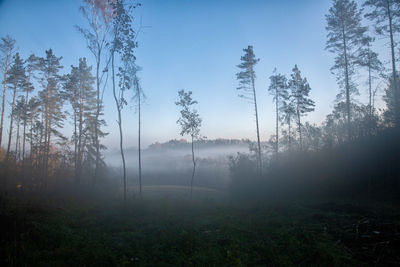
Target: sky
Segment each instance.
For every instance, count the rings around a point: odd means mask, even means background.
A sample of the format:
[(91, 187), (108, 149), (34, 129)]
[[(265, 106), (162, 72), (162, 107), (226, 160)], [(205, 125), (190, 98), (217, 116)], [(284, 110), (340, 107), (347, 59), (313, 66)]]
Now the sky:
[[(266, 141), (275, 130), (274, 104), (268, 92), (269, 78), (275, 68), (281, 73), (289, 76), (295, 63), (308, 80), (311, 87), (310, 97), (316, 102), (316, 109), (303, 119), (319, 125), (332, 110), (338, 89), (335, 77), (330, 71), (335, 56), (324, 49), (326, 41), (325, 17), (332, 2), (328, 0), (282, 0), (276, 1), (196, 0), (142, 0), (140, 7), (134, 10), (135, 28), (143, 27), (137, 39), (139, 45), (136, 51), (137, 64), (143, 68), (139, 74), (146, 99), (142, 112), (142, 138), (144, 145), (181, 138), (179, 126), (175, 123), (179, 116), (179, 108), (174, 104), (178, 97), (179, 89), (192, 90), (194, 99), (198, 101), (197, 109), (203, 120), (201, 134), (209, 139), (220, 138), (256, 138), (254, 107), (244, 99), (238, 97), (236, 74), (244, 48), (252, 44), (256, 55), (260, 60), (255, 69), (257, 76), (256, 84), (261, 140)], [(56, 56), (63, 56), (64, 73), (69, 73), (71, 65), (77, 65), (79, 57), (87, 57), (89, 64), (94, 64), (94, 58), (86, 47), (85, 39), (75, 30), (74, 25), (86, 27), (86, 22), (79, 11), (82, 0), (0, 0), (0, 36), (10, 35), (16, 40), (20, 54), (26, 58), (31, 52), (43, 57), (46, 49), (52, 48)], [(105, 119), (108, 124), (106, 131), (110, 133), (103, 141), (111, 150), (119, 145), (116, 109), (110, 86), (105, 91)], [(132, 100), (123, 113), (125, 147), (134, 147), (137, 143), (137, 116), (134, 104)], [(366, 87), (361, 74), (359, 78), (360, 102), (367, 103)], [(388, 58), (387, 49), (380, 48), (383, 62)], [(72, 125), (66, 125), (65, 134), (70, 135)]]

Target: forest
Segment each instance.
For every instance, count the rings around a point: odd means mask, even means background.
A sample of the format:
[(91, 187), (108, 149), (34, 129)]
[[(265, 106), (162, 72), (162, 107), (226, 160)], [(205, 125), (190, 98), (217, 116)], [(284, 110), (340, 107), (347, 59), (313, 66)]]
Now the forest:
[[(218, 117), (228, 121), (229, 114), (209, 114), (200, 103), (201, 88), (176, 88), (173, 102), (166, 103), (174, 113), (175, 126), (179, 130), (173, 139), (166, 140), (167, 130), (160, 126), (157, 133), (161, 138), (150, 140), (144, 127), (160, 123), (162, 115), (150, 122), (145, 113), (151, 106), (144, 77), (147, 69), (140, 66), (138, 52), (143, 34), (154, 29), (142, 22), (137, 12), (148, 3), (123, 0), (81, 0), (74, 8), (82, 20), (73, 27), (78, 39), (86, 48), (70, 67), (63, 63), (65, 55), (56, 54), (56, 46), (24, 56), (24, 44), (13, 38), (12, 28), (0, 40), (1, 97), (0, 138), (0, 265), (5, 266), (347, 266), (400, 266), (400, 72), (396, 69), (400, 55), (400, 0), (329, 0), (329, 8), (324, 15), (325, 44), (319, 48), (332, 56), (329, 70), (335, 81), (336, 98), (330, 100), (332, 109), (318, 122), (309, 119), (318, 107), (320, 99), (314, 97), (313, 74), (294, 61), (289, 73), (278, 72), (279, 61), (268, 75), (257, 70), (260, 63), (269, 59), (257, 56), (258, 47), (250, 43), (236, 51), (233, 78), (235, 87), (229, 88), (247, 108), (245, 116), (251, 124), (251, 135), (238, 138), (216, 133), (217, 138), (205, 136), (204, 129), (208, 119)], [(264, 138), (264, 118), (270, 119), (273, 127), (268, 138)], [(259, 101), (265, 94), (274, 112), (267, 112), (265, 101)], [(111, 103), (116, 116), (110, 120), (106, 110)], [(256, 83), (258, 78), (267, 75), (269, 84)], [(110, 134), (117, 145), (111, 146), (105, 141)], [(172, 0), (170, 5), (195, 5)], [(177, 73), (175, 79), (179, 80), (186, 73)], [(240, 127), (247, 124), (234, 117)], [(212, 98), (214, 91), (205, 92)]]

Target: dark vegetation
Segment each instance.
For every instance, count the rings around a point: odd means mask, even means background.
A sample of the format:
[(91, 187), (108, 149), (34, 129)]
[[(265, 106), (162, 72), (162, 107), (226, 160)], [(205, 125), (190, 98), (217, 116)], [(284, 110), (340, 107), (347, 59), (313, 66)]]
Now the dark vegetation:
[[(305, 266), (399, 266), (400, 262), (400, 100), (395, 50), (400, 20), (400, 1), (376, 0), (364, 1), (365, 12), (352, 0), (334, 0), (326, 18), (328, 37), (326, 48), (336, 56), (332, 69), (338, 80), (339, 91), (333, 110), (321, 125), (310, 124), (305, 118), (318, 104), (308, 96), (312, 88), (296, 64), (289, 78), (274, 71), (268, 92), (274, 97), (275, 134), (267, 141), (260, 141), (258, 116), (264, 115), (256, 102), (256, 56), (252, 45), (244, 49), (237, 76), (241, 95), (255, 106), (257, 141), (207, 140), (199, 133), (202, 119), (192, 105), (198, 102), (192, 98), (192, 91), (179, 90), (177, 105), (182, 109), (178, 121), (182, 135), (189, 135), (190, 142), (175, 141), (153, 145), (142, 151), (140, 133), (140, 114), (138, 114), (138, 147), (134, 161), (128, 159), (131, 151), (124, 148), (122, 114), (129, 98), (125, 95), (131, 90), (139, 109), (144, 96), (139, 80), (135, 54), (137, 32), (133, 30), (133, 10), (141, 5), (129, 5), (123, 1), (85, 1), (81, 10), (88, 22), (87, 28), (76, 27), (87, 42), (96, 64), (93, 70), (84, 57), (66, 74), (61, 74), (63, 60), (48, 49), (43, 57), (32, 55), (24, 61), (15, 50), (15, 40), (8, 36), (1, 39), (2, 70), (4, 74), (0, 136), (0, 173), (1, 181), (0, 204), (0, 264), (6, 266)], [(103, 131), (103, 92), (109, 86), (108, 75), (111, 79), (118, 118), (120, 165), (107, 166), (102, 139), (108, 134)], [(363, 15), (375, 23), (375, 35), (389, 38), (392, 68), (386, 72), (371, 47), (374, 39), (362, 22)], [(358, 92), (356, 74), (367, 71), (369, 103), (365, 105), (354, 100)], [(204, 156), (202, 149), (225, 149), (227, 145), (242, 146), (245, 141), (250, 149), (228, 156)], [(384, 94), (385, 109), (376, 109), (373, 101), (376, 91), (373, 87), (376, 78), (386, 83)], [(61, 129), (66, 122), (73, 124), (73, 132), (67, 134)], [(5, 110), (9, 111), (9, 126), (4, 125)]]

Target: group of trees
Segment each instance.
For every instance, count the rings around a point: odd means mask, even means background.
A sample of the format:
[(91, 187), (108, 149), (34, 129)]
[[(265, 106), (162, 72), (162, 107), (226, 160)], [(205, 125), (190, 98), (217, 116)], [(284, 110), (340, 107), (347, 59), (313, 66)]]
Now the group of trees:
[[(289, 79), (284, 75), (277, 73), (276, 68), (270, 77), (269, 94), (272, 95), (275, 106), (275, 133), (269, 141), (277, 158), (278, 153), (283, 150), (292, 151), (295, 146), (299, 151), (316, 150), (353, 140), (356, 138), (377, 133), (379, 127), (400, 127), (400, 103), (398, 83), (398, 74), (396, 70), (396, 36), (400, 28), (400, 1), (392, 0), (370, 0), (364, 1), (363, 6), (367, 12), (360, 8), (354, 0), (333, 0), (332, 6), (326, 16), (326, 22), (327, 38), (326, 49), (335, 54), (334, 64), (331, 68), (332, 73), (336, 76), (339, 89), (335, 102), (334, 110), (326, 118), (322, 125), (318, 126), (302, 121), (301, 117), (314, 110), (315, 104), (309, 96), (311, 88), (306, 78), (303, 77), (297, 65), (293, 69)], [(236, 75), (239, 82), (238, 89), (243, 93), (239, 95), (254, 104), (257, 138), (257, 142), (254, 148), (258, 167), (261, 172), (262, 150), (259, 131), (257, 102), (255, 86), (255, 66), (259, 60), (255, 55), (252, 46), (248, 46), (244, 51), (239, 67), (241, 71)], [(375, 35), (389, 38), (391, 61), (391, 69), (390, 74), (385, 74), (384, 64), (379, 60), (378, 55), (372, 48), (375, 40)], [(384, 99), (388, 107), (380, 114), (375, 107), (375, 98), (378, 88), (376, 80), (387, 83)], [(355, 97), (360, 94), (358, 81), (361, 73), (367, 80), (368, 103), (362, 105)], [(363, 25), (363, 16), (374, 23), (374, 32), (370, 32), (368, 27)], [(293, 132), (292, 123), (297, 126)], [(281, 127), (287, 125), (286, 129)]]
[[(21, 174), (20, 176), (33, 181), (29, 184), (43, 189), (47, 187), (48, 176), (56, 177), (58, 171), (62, 170), (68, 172), (74, 179), (74, 183), (81, 186), (85, 183), (94, 186), (106, 167), (101, 152), (105, 147), (100, 140), (107, 135), (101, 128), (107, 123), (101, 118), (103, 114), (103, 96), (108, 84), (108, 79), (111, 75), (112, 88), (118, 114), (117, 121), (120, 133), (120, 144), (123, 167), (124, 199), (126, 198), (126, 171), (123, 148), (122, 108), (127, 105), (126, 91), (131, 89), (134, 100), (138, 102), (139, 126), (139, 149), (140, 147), (140, 106), (144, 96), (137, 73), (138, 69), (134, 52), (137, 45), (136, 34), (133, 28), (132, 10), (139, 5), (128, 5), (123, 0), (115, 1), (106, 1), (84, 0), (84, 5), (80, 9), (89, 24), (87, 29), (77, 26), (77, 30), (82, 33), (95, 60), (95, 75), (92, 74), (92, 67), (88, 65), (86, 58), (80, 58), (78, 66), (72, 66), (68, 74), (60, 74), (63, 67), (61, 63), (62, 57), (57, 57), (51, 49), (45, 51), (45, 57), (40, 57), (33, 54), (23, 60), (15, 47), (15, 40), (8, 36), (1, 39), (0, 47), (2, 59), (1, 64), (4, 75), (4, 85), (2, 97), (2, 112), (0, 132), (0, 147), (4, 133), (3, 129), (7, 88), (11, 95), (7, 150), (2, 161), (1, 175), (3, 179), (3, 188), (7, 187), (5, 178), (15, 176), (10, 167), (15, 164), (14, 170), (21, 170), (28, 175)], [(67, 121), (72, 122), (73, 131), (70, 137), (61, 130)], [(15, 143), (15, 150), (10, 146)], [(138, 176), (141, 178), (141, 169)]]
[[(103, 118), (103, 92), (111, 86), (117, 112), (117, 122), (119, 131), (124, 199), (127, 191), (125, 157), (124, 152), (122, 111), (128, 103), (126, 91), (131, 91), (137, 108), (138, 119), (139, 187), (142, 196), (141, 151), (141, 107), (144, 96), (137, 73), (140, 69), (136, 64), (135, 53), (137, 34), (133, 26), (132, 10), (140, 5), (131, 5), (122, 0), (111, 1), (83, 0), (84, 5), (80, 9), (87, 22), (88, 28), (75, 26), (85, 39), (95, 62), (94, 70), (88, 64), (86, 58), (80, 58), (77, 66), (72, 66), (69, 74), (62, 74), (62, 57), (57, 57), (51, 49), (45, 51), (45, 55), (41, 57), (33, 54), (24, 60), (16, 50), (15, 40), (8, 36), (1, 38), (0, 46), (3, 81), (0, 132), (0, 147), (7, 141), (2, 167), (3, 188), (7, 188), (5, 177), (15, 176), (10, 166), (19, 166), (22, 171), (21, 177), (33, 177), (32, 185), (46, 189), (50, 176), (56, 177), (61, 170), (72, 176), (76, 185), (83, 182), (95, 185), (106, 165), (101, 152), (105, 147), (100, 140), (107, 135), (102, 128), (107, 124)], [(270, 138), (276, 160), (282, 151), (299, 151), (316, 150), (353, 140), (358, 137), (376, 134), (380, 127), (400, 127), (400, 97), (398, 75), (396, 68), (397, 56), (396, 51), (397, 35), (400, 30), (400, 0), (367, 0), (363, 2), (366, 12), (351, 0), (334, 0), (326, 18), (327, 41), (326, 49), (336, 55), (331, 71), (335, 74), (340, 89), (332, 112), (320, 127), (303, 121), (303, 117), (314, 110), (315, 103), (309, 96), (311, 87), (296, 64), (289, 77), (274, 71), (270, 78), (270, 84), (266, 91), (274, 98), (275, 135)], [(258, 172), (261, 177), (263, 170), (263, 147), (260, 139), (259, 112), (257, 103), (255, 66), (259, 62), (251, 45), (244, 49), (237, 75), (239, 83), (240, 96), (251, 102), (254, 106), (257, 137), (254, 148)], [(200, 130), (202, 120), (192, 105), (197, 103), (192, 97), (192, 93), (182, 90), (178, 92), (179, 101), (175, 104), (182, 108), (178, 124), (182, 127), (181, 135), (189, 135), (191, 139), (193, 169), (191, 181), (192, 187), (196, 168), (194, 142), (201, 139)], [(390, 45), (391, 65), (390, 74), (385, 74), (384, 67), (373, 47), (375, 36), (387, 37)], [(387, 105), (386, 111), (379, 113), (374, 106), (377, 79), (387, 82), (384, 99)], [(357, 102), (355, 98), (359, 93), (358, 75), (362, 71), (367, 79), (368, 103), (364, 105)], [(70, 137), (61, 131), (66, 121), (72, 121), (73, 131)], [(7, 140), (4, 128), (5, 112), (8, 108), (10, 116)], [(370, 32), (368, 27), (363, 25), (363, 16), (374, 23), (375, 33)], [(6, 108), (7, 91), (11, 100)]]
[[(288, 80), (285, 75), (277, 73), (275, 68), (273, 75), (270, 78), (270, 86), (267, 88), (275, 103), (276, 129), (274, 139), (274, 145), (275, 155), (278, 156), (279, 150), (279, 126), (283, 124), (288, 126), (288, 145), (289, 151), (292, 147), (292, 142), (293, 138), (292, 129), (292, 122), (296, 123), (299, 136), (299, 141), (300, 149), (302, 149), (303, 144), (302, 131), (303, 125), (301, 121), (301, 117), (314, 110), (315, 102), (308, 97), (311, 89), (306, 78), (303, 78), (297, 65), (295, 65), (292, 71), (291, 78)], [(262, 151), (258, 119), (259, 117), (255, 85), (256, 74), (255, 73), (255, 66), (259, 60), (255, 56), (252, 45), (244, 49), (245, 55), (241, 57), (241, 64), (237, 66), (242, 70), (236, 75), (239, 82), (237, 89), (243, 92), (239, 96), (251, 102), (254, 106), (257, 136), (257, 147), (255, 150), (257, 154), (258, 168), (261, 175), (262, 171)]]

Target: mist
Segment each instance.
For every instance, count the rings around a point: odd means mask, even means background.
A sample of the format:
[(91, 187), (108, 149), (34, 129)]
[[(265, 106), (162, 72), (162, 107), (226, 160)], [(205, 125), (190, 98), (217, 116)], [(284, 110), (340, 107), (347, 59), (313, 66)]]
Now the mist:
[(77, 0), (51, 4), (46, 1), (0, 0), (0, 78), (0, 266), (400, 266), (400, 88), (399, 55), (400, 4), (396, 1), (377, 0), (283, 1), (175, 1)]

